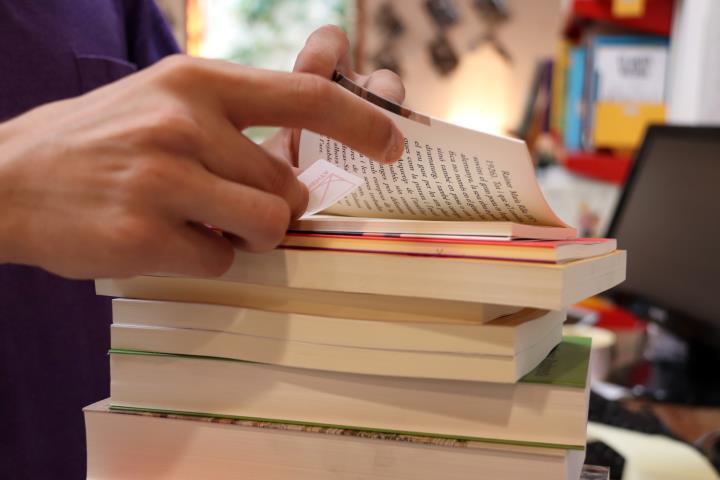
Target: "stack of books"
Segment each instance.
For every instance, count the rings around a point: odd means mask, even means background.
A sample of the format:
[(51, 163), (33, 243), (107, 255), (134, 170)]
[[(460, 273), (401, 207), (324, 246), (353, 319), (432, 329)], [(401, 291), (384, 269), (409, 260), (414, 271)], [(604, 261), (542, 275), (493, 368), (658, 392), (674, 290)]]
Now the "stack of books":
[[(284, 248), (262, 255), (238, 253), (234, 267), (220, 280), (152, 276), (96, 282), (98, 293), (118, 297), (113, 302), (111, 400), (86, 409), (90, 478), (236, 478), (240, 471), (249, 478), (522, 478), (577, 479), (583, 462), (587, 413), (589, 339), (560, 337), (567, 305), (618, 283), (624, 277), (624, 253), (618, 251), (561, 263)], [(407, 297), (412, 290), (423, 297)]]
[[(365, 217), (318, 215), (299, 220), (277, 250), (263, 254), (237, 252), (233, 265), (221, 279), (204, 279), (158, 275), (96, 281), (97, 294), (113, 296), (110, 399), (86, 408), (89, 479), (336, 479), (579, 479), (583, 465), (587, 423), (589, 339), (561, 336), (566, 306), (621, 283), (625, 275), (625, 252), (617, 251), (613, 239), (573, 239), (576, 231), (556, 220), (537, 222), (416, 219), (394, 215), (382, 219), (369, 201)], [(524, 160), (514, 165), (494, 165), (486, 180), (478, 181), (469, 168), (452, 167), (458, 182), (466, 174), (467, 190), (506, 187), (482, 208), (517, 206), (519, 212), (534, 218), (550, 218), (548, 205), (533, 201), (534, 187), (523, 186), (517, 168), (533, 168)], [(304, 134), (300, 152), (327, 152), (326, 160), (338, 165), (345, 147), (313, 134)], [(372, 190), (370, 182), (332, 213), (345, 213)], [(429, 174), (435, 167), (408, 163), (396, 179), (411, 178), (411, 167)], [(509, 159), (514, 149), (523, 143), (501, 138)], [(424, 144), (412, 140), (413, 128), (404, 125), (410, 143), (430, 155)], [(462, 190), (445, 179), (447, 192)], [(546, 238), (538, 241), (520, 240), (516, 237)], [(456, 154), (469, 163), (471, 156)]]

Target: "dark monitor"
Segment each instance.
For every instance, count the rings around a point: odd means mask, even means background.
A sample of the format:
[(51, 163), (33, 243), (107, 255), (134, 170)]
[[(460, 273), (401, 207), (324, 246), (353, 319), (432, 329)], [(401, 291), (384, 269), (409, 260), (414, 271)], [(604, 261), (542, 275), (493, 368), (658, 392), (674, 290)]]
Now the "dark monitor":
[(617, 238), (619, 247), (628, 251), (627, 280), (610, 293), (619, 303), (639, 311), (687, 341), (720, 348), (720, 127), (651, 126), (648, 130), (643, 144), (638, 153), (609, 229), (608, 236)]

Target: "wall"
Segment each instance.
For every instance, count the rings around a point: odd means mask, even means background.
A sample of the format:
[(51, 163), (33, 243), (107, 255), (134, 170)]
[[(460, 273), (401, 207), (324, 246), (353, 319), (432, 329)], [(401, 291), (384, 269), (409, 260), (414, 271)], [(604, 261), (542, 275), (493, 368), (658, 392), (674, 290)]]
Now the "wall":
[(720, 0), (677, 0), (672, 32), (669, 68), (668, 109), (668, 123), (699, 125), (720, 125), (720, 57), (717, 52), (717, 47), (720, 43)]
[[(454, 0), (461, 13), (461, 23), (451, 28), (447, 34), (457, 50), (463, 52), (459, 67), (445, 78), (437, 74), (431, 64), (427, 46), (436, 33), (435, 27), (425, 9), (424, 0), (396, 0), (391, 3), (407, 29), (399, 42), (407, 94), (406, 102), (412, 109), (473, 128), (495, 132), (508, 131), (518, 125), (537, 60), (554, 56), (559, 36), (561, 0), (507, 0), (512, 15), (510, 21), (499, 28), (498, 37), (514, 58), (512, 66), (508, 64), (488, 45), (469, 52), (468, 46), (471, 40), (484, 32), (484, 25), (472, 7), (472, 0)], [(364, 49), (366, 61), (381, 45), (382, 39), (374, 29), (373, 21), (378, 8), (385, 0), (365, 0), (366, 16)]]
[[(461, 22), (449, 30), (448, 35), (453, 45), (462, 55), (459, 68), (446, 77), (439, 76), (431, 65), (427, 45), (434, 37), (436, 29), (424, 7), (425, 0), (391, 0), (392, 5), (406, 27), (405, 33), (398, 43), (407, 91), (407, 104), (418, 111), (473, 128), (494, 132), (505, 132), (514, 128), (519, 122), (536, 63), (541, 58), (554, 56), (561, 21), (560, 6), (563, 0), (507, 0), (511, 15), (510, 21), (500, 27), (498, 33), (499, 40), (510, 52), (514, 61), (510, 66), (488, 45), (469, 51), (470, 42), (485, 32), (485, 27), (472, 7), (472, 0), (453, 0), (461, 13)], [(382, 38), (378, 35), (373, 23), (378, 7), (387, 0), (358, 0), (364, 4), (366, 22), (363, 29), (365, 59), (364, 66), (369, 66), (368, 57), (381, 48)], [(185, 0), (158, 0), (178, 25), (182, 20)]]

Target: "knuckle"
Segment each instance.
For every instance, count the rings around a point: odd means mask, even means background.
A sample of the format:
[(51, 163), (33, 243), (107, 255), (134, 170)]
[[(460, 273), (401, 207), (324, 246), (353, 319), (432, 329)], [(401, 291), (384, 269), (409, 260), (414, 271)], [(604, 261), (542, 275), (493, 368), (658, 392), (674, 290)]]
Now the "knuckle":
[(152, 158), (138, 163), (133, 173), (134, 173), (132, 180), (136, 185), (142, 186), (147, 185), (153, 188), (164, 182), (168, 175), (166, 166), (164, 161)]
[(164, 147), (175, 149), (186, 149), (201, 143), (205, 135), (203, 131), (194, 119), (186, 109), (179, 105), (169, 105), (159, 109), (145, 118), (141, 130), (143, 140), (152, 143), (157, 143)]
[(137, 161), (131, 166), (123, 184), (123, 192), (125, 199), (125, 203), (129, 205), (142, 204), (146, 202), (158, 194), (165, 191), (170, 187), (176, 183), (174, 173), (173, 165), (161, 159), (154, 157), (146, 157)]
[(182, 54), (174, 54), (164, 58), (158, 63), (157, 70), (161, 77), (174, 79), (179, 77), (183, 77), (187, 74), (197, 71), (199, 63), (196, 59), (190, 56)]
[(165, 58), (149, 69), (153, 77), (154, 82), (163, 90), (176, 91), (180, 92), (197, 91), (205, 85), (208, 79), (211, 78), (212, 65), (209, 60), (189, 56), (182, 54), (176, 54)]
[(193, 120), (191, 115), (185, 108), (178, 105), (174, 105), (166, 108), (159, 113), (157, 122), (161, 128), (174, 131), (189, 131), (194, 132), (199, 129), (197, 125)]

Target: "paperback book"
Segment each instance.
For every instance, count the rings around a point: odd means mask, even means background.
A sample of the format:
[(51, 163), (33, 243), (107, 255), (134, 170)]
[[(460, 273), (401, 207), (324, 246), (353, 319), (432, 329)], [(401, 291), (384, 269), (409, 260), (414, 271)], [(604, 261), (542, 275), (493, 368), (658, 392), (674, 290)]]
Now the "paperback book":
[(113, 410), (181, 412), (202, 415), (369, 431), (383, 431), (420, 436), (449, 438), (512, 445), (583, 450), (585, 445), (588, 398), (588, 368), (590, 341), (584, 338), (566, 337), (545, 360), (516, 384), (491, 383), (379, 376), (321, 371), (234, 360), (140, 351), (111, 350), (111, 403)]
[(512, 383), (535, 368), (560, 341), (565, 311), (542, 311), (529, 309), (486, 323), (443, 323), (368, 321), (298, 314), (291, 314), (213, 305), (123, 300), (115, 299), (113, 303), (112, 349), (136, 350), (230, 359), (317, 370), (390, 376)]
[[(275, 480), (464, 480), (577, 480), (581, 473), (585, 452), (581, 450), (534, 447), (402, 434), (380, 431), (366, 431), (309, 425), (225, 418), (179, 413), (136, 411), (119, 413), (110, 409), (108, 400), (88, 406), (84, 411), (88, 445), (88, 480), (95, 480), (195, 480), (201, 478), (220, 480), (234, 480), (238, 478), (271, 478)], [(589, 469), (590, 475), (580, 480), (607, 480), (607, 474), (598, 477), (598, 469)]]
[(381, 98), (348, 80), (340, 74), (335, 75), (338, 84), (374, 104), (390, 117), (405, 137), (405, 149), (401, 160), (391, 165), (382, 165), (330, 138), (307, 131), (302, 132), (299, 153), (299, 167), (306, 172), (319, 158), (340, 169), (335, 173), (330, 169), (307, 181), (312, 199), (326, 199), (338, 192), (350, 193), (323, 210), (323, 215), (310, 215), (299, 220), (290, 229), (299, 231), (332, 232), (394, 233), (420, 235), (466, 235), (511, 238), (567, 239), (576, 237), (577, 232), (558, 217), (546, 202), (537, 182), (531, 157), (524, 142), (513, 138), (474, 131), (424, 116)]
[[(277, 292), (291, 292), (294, 288), (307, 292), (315, 291), (311, 298), (323, 303), (327, 292), (368, 295), (379, 298), (385, 295), (404, 298), (415, 305), (409, 309), (417, 311), (422, 305), (442, 316), (442, 304), (456, 310), (483, 304), (517, 306), (550, 310), (559, 310), (614, 286), (625, 279), (625, 252), (618, 250), (605, 255), (558, 264), (395, 254), (365, 253), (325, 250), (277, 249), (267, 253), (259, 254), (237, 251), (233, 263), (225, 274), (216, 280), (192, 279), (182, 282), (167, 277), (163, 280), (149, 280), (145, 277), (125, 280), (96, 280), (96, 293), (124, 297), (191, 301), (184, 297), (186, 292), (198, 301), (213, 303), (208, 297), (216, 296), (215, 287), (231, 292), (234, 288), (245, 290), (249, 284), (271, 287)], [(152, 293), (137, 285), (156, 285)], [(182, 293), (174, 288), (178, 285), (188, 286)], [(164, 292), (164, 297), (151, 296), (160, 290)], [(245, 299), (251, 304), (257, 300)], [(368, 305), (358, 308), (372, 309)]]

